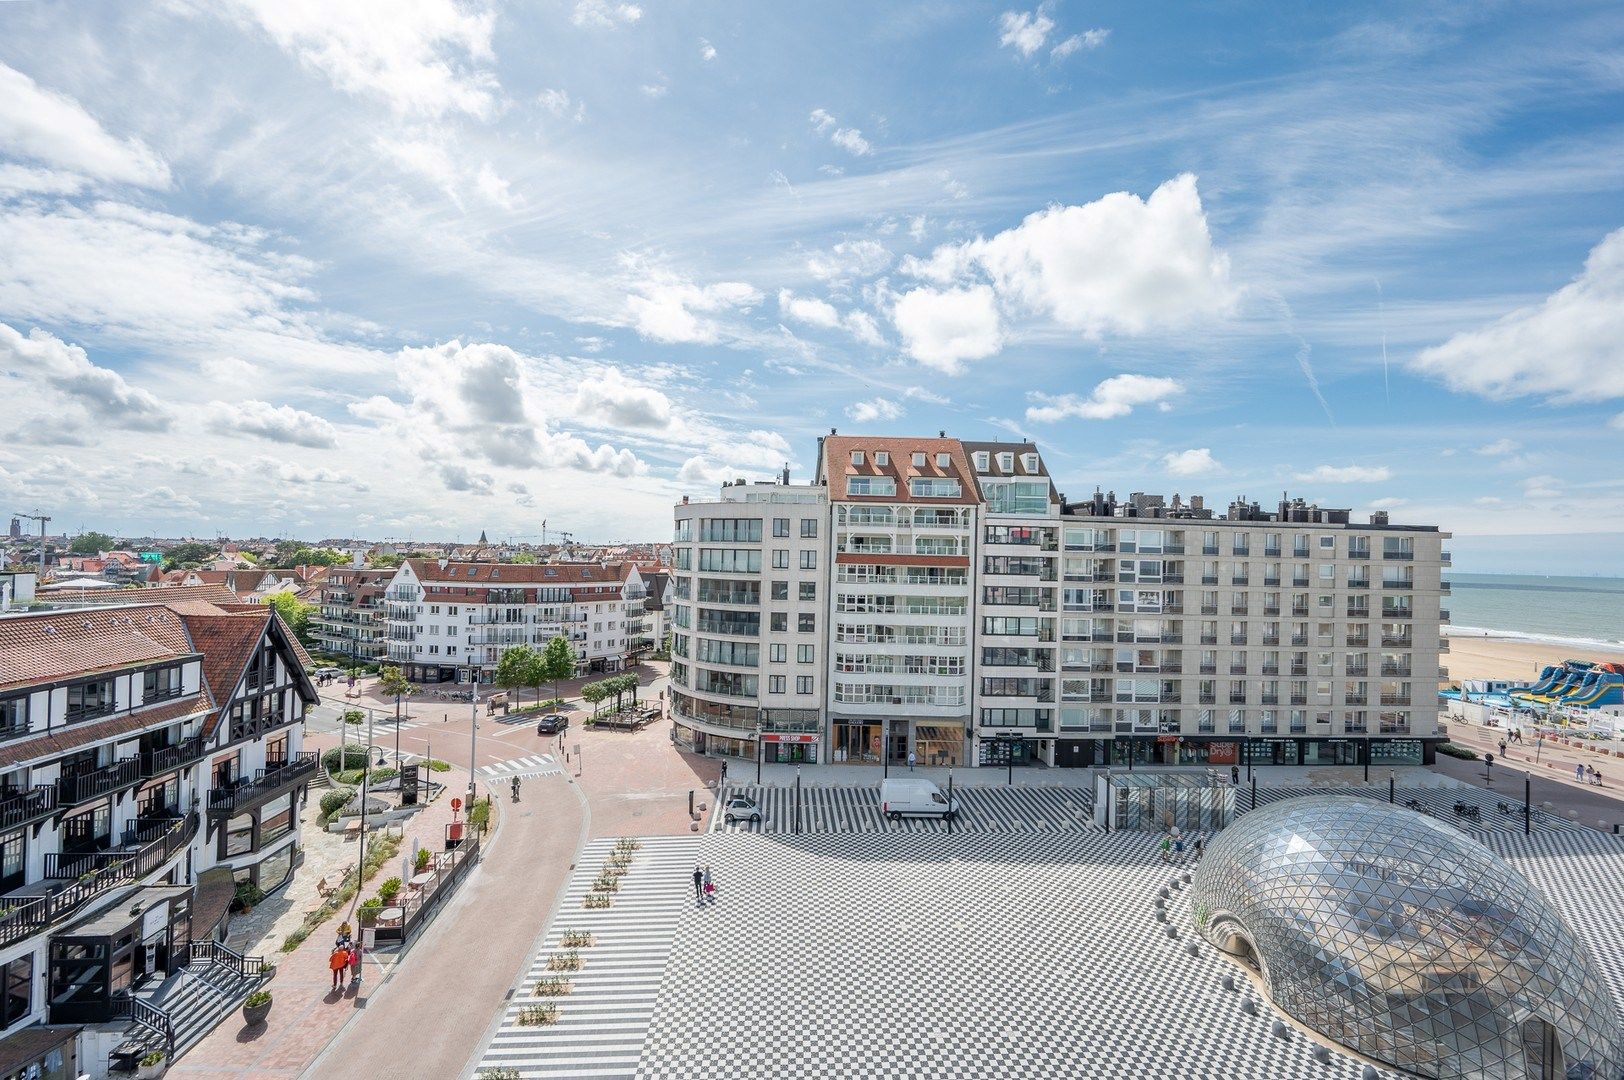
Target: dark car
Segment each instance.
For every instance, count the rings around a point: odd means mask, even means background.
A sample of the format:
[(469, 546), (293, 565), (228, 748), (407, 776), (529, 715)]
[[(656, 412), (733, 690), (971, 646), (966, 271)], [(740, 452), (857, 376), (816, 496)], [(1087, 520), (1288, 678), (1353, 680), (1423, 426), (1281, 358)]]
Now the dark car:
[(556, 713), (542, 716), (538, 722), (537, 733), (541, 735), (555, 735), (563, 733), (568, 727), (569, 722), (567, 717)]

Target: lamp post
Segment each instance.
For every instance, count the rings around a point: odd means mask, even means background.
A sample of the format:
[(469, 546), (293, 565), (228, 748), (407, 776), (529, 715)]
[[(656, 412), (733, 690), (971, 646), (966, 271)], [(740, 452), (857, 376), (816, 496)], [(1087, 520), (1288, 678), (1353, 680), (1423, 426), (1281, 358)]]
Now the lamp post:
[(801, 823), (801, 767), (797, 764), (795, 790), (794, 833), (799, 836)]
[(1525, 836), (1531, 835), (1531, 778), (1529, 773), (1525, 770), (1525, 805), (1524, 809), (1525, 831)]
[(953, 799), (953, 772), (950, 765), (948, 780), (948, 812), (946, 816), (947, 833), (951, 834), (953, 826), (954, 817), (956, 816)]
[(1394, 804), (1396, 795), (1396, 770), (1389, 769), (1389, 799), (1390, 805)]
[(889, 755), (890, 749), (890, 717), (885, 715), (882, 719), (882, 779), (888, 778)]
[(467, 802), (470, 816), (473, 803), (476, 793), (475, 779), (477, 764), (477, 720), (478, 698), (478, 668), (470, 668), (472, 681), (470, 722), (471, 732), (469, 779), (469, 794)]
[(765, 726), (765, 709), (758, 707), (757, 712), (756, 740), (757, 748), (757, 759), (756, 784), (759, 789), (762, 783), (762, 764), (764, 756), (764, 746), (762, 738)]

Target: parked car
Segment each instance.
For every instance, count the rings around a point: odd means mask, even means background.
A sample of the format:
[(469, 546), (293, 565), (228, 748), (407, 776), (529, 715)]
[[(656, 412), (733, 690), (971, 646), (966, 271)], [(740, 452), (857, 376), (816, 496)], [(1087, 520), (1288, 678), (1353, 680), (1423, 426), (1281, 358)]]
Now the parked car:
[(346, 674), (345, 669), (334, 666), (323, 666), (315, 669), (312, 674), (317, 677), (339, 677)]
[(567, 717), (555, 713), (542, 716), (538, 721), (537, 734), (542, 735), (555, 735), (560, 734), (567, 730), (569, 722)]
[(957, 800), (949, 801), (936, 784), (928, 780), (899, 778), (883, 780), (881, 790), (881, 811), (889, 820), (897, 820), (904, 816), (926, 816), (942, 818), (956, 817), (960, 808)]
[(753, 824), (760, 824), (763, 819), (763, 815), (760, 806), (753, 800), (747, 797), (735, 796), (728, 799), (723, 811), (724, 823), (731, 825), (739, 821), (747, 821)]

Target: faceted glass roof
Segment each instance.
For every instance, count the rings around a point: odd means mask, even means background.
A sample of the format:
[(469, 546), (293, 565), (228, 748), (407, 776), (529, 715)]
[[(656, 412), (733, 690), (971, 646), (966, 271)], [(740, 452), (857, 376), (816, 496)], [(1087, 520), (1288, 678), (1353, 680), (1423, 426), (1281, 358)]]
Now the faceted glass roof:
[(1589, 952), (1537, 890), (1513, 868), (1461, 831), (1423, 814), (1344, 795), (1285, 800), (1248, 814), (1212, 840), (1192, 882), (1192, 909), (1199, 929), (1212, 943), (1233, 953), (1249, 946), (1275, 1004), (1307, 1026), (1368, 1057), (1425, 1077), (1512, 1079), (1624, 1076), (1620, 1021)]

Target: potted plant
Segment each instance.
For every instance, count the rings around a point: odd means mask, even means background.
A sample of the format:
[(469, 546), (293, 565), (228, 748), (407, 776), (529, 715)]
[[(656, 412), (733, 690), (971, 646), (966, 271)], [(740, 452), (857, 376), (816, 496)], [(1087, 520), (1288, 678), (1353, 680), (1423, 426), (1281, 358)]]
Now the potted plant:
[(272, 994), (267, 990), (254, 990), (245, 1000), (242, 1010), (245, 1023), (250, 1026), (256, 1026), (265, 1022), (272, 1005)]
[(244, 881), (237, 884), (234, 898), (236, 906), (242, 913), (247, 914), (264, 898), (264, 892), (257, 885), (250, 881)]
[(375, 925), (378, 914), (384, 906), (383, 901), (375, 896), (364, 901), (358, 909), (358, 916), (361, 927), (371, 927)]
[(432, 859), (432, 853), (427, 847), (418, 849), (414, 859), (414, 873), (423, 873)]
[(139, 1059), (136, 1075), (139, 1080), (155, 1080), (163, 1075), (167, 1062), (165, 1054), (160, 1050), (152, 1050)]
[(379, 896), (385, 904), (392, 904), (402, 886), (402, 880), (398, 877), (390, 877), (379, 886)]

